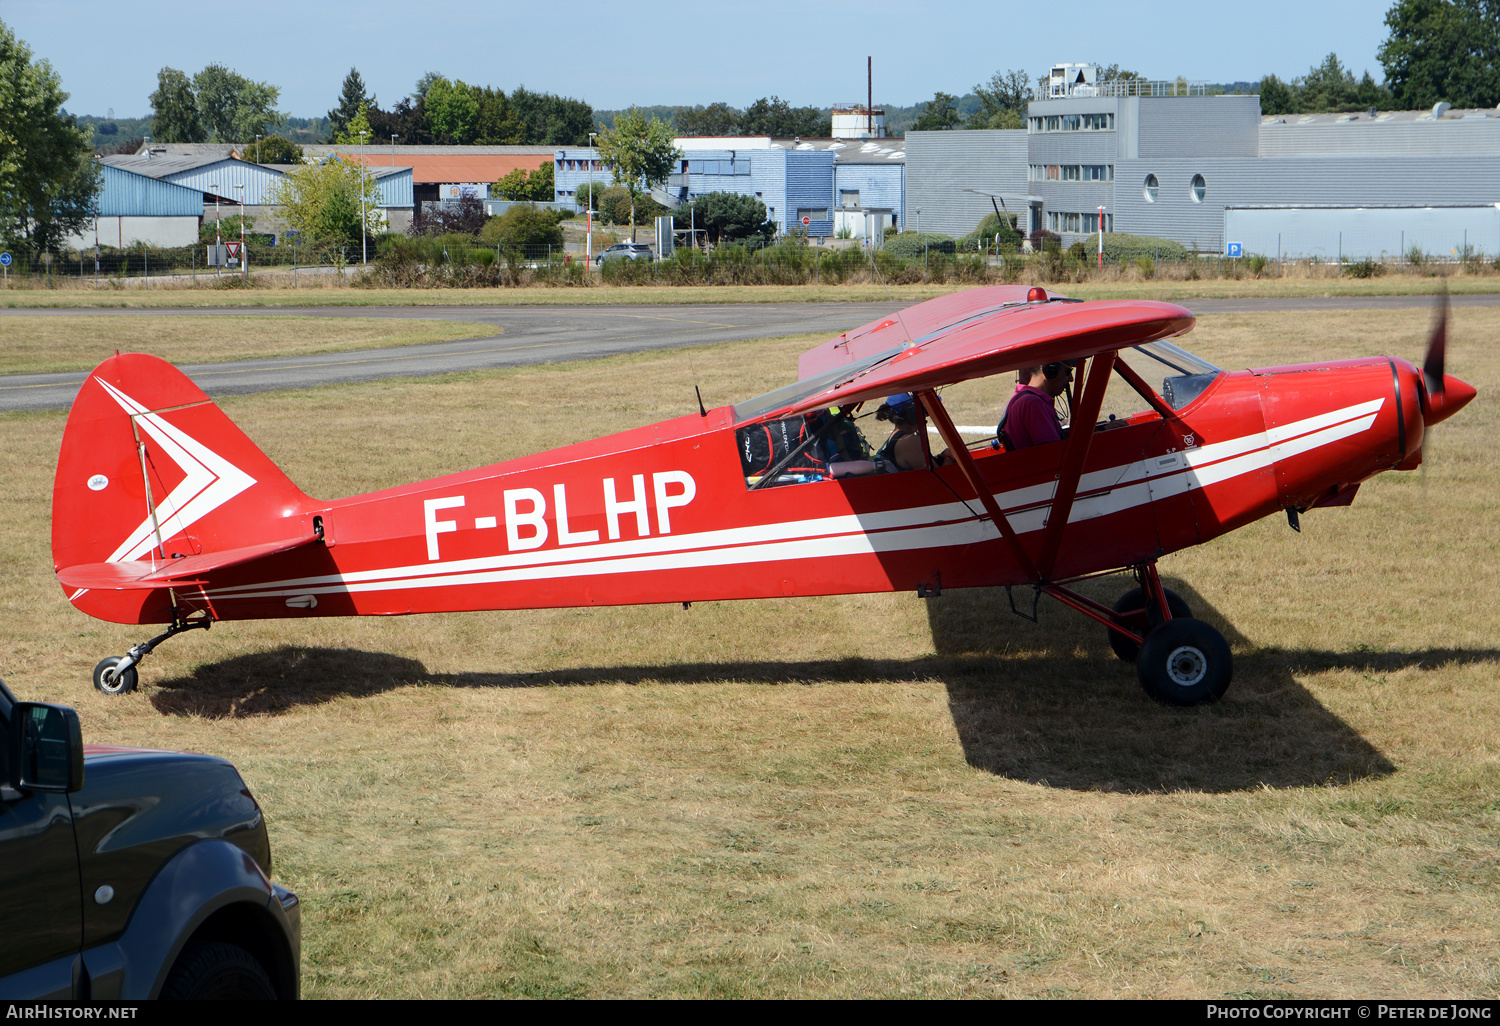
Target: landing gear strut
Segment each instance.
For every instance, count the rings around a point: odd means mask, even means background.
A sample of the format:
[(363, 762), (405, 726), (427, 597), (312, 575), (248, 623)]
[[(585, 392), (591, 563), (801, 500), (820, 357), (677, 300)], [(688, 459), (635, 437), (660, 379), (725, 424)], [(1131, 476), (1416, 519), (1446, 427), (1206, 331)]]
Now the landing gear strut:
[(97, 664), (93, 672), (93, 682), (96, 689), (107, 695), (120, 695), (133, 691), (139, 681), (136, 667), (140, 661), (160, 644), (180, 633), (196, 629), (210, 629), (214, 620), (206, 614), (192, 620), (177, 615), (167, 631), (147, 641), (135, 645), (122, 657), (107, 657)]
[(1132, 567), (1140, 586), (1126, 593), (1111, 609), (1066, 586), (1101, 574), (1092, 574), (1059, 582), (1039, 583), (1038, 590), (1104, 625), (1113, 652), (1124, 661), (1136, 663), (1138, 679), (1148, 696), (1162, 704), (1188, 706), (1216, 701), (1228, 688), (1233, 672), (1232, 654), (1227, 643), (1215, 628), (1192, 617), (1191, 609), (1181, 597), (1162, 586), (1154, 561)]

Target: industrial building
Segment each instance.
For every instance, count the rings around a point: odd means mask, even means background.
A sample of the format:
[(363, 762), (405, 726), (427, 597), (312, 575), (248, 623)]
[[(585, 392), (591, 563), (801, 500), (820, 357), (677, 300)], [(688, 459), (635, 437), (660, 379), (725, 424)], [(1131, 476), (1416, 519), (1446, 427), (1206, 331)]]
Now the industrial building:
[(1167, 237), (1202, 252), (1345, 258), (1395, 256), (1413, 245), (1444, 255), (1467, 244), (1487, 253), (1500, 253), (1500, 241), (1485, 210), (1500, 199), (1500, 110), (1452, 111), (1441, 104), (1433, 110), (1262, 117), (1257, 95), (1207, 95), (1200, 84), (1143, 81), (1099, 82), (1092, 66), (1059, 64), (1029, 105), (1027, 130), (1004, 132), (914, 132), (907, 134), (908, 207), (922, 210), (923, 228), (958, 235), (971, 231), (995, 199), (1019, 217), (1024, 231), (1046, 228), (1069, 242), (1098, 231), (1102, 209), (1104, 231)]
[[(881, 138), (780, 139), (769, 137), (680, 137), (675, 142), (682, 155), (664, 186), (652, 195), (669, 208), (714, 191), (754, 196), (767, 206), (767, 216), (782, 234), (804, 233), (812, 238), (880, 236), (886, 227), (905, 224), (905, 152), (902, 140)], [(591, 180), (598, 191), (614, 182), (595, 149), (567, 148), (554, 151), (555, 200), (583, 206)]]
[(204, 206), (202, 193), (192, 188), (165, 181), (106, 163), (102, 169), (102, 185), (95, 201), (94, 223), (83, 232), (64, 240), (62, 246), (66, 249), (88, 249), (97, 245), (123, 248), (143, 243), (159, 247), (189, 246), (196, 243)]

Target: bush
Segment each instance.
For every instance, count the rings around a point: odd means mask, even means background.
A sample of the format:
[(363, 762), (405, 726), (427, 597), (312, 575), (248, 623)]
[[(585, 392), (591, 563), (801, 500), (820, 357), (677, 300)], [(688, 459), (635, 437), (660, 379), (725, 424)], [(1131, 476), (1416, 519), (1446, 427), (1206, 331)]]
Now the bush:
[(480, 232), (480, 240), (488, 245), (508, 245), (512, 246), (547, 245), (559, 247), (563, 246), (563, 233), (559, 225), (562, 219), (557, 212), (529, 204), (515, 203), (501, 215), (489, 218)]
[(1262, 254), (1253, 254), (1245, 259), (1246, 266), (1250, 273), (1256, 277), (1260, 277), (1268, 263), (1268, 258)]
[(1367, 257), (1362, 260), (1349, 262), (1343, 270), (1351, 277), (1364, 279), (1382, 275), (1385, 270), (1384, 264), (1372, 257)]
[[(1146, 257), (1154, 261), (1164, 260), (1175, 261), (1186, 259), (1188, 250), (1181, 244), (1169, 239), (1120, 233), (1105, 233), (1103, 254), (1108, 262), (1116, 262)], [(1095, 233), (1087, 238), (1083, 244), (1089, 253), (1097, 252), (1099, 234)]]
[(1016, 229), (1016, 219), (1014, 215), (998, 216), (992, 213), (983, 218), (974, 231), (960, 240), (959, 249), (964, 252), (977, 252), (997, 243), (1001, 246), (1019, 246), (1022, 236)]
[(1155, 278), (1156, 272), (1156, 265), (1150, 257), (1144, 256), (1140, 256), (1135, 259), (1135, 264), (1137, 269), (1143, 278), (1150, 279)]
[(924, 253), (930, 258), (933, 253), (953, 254), (957, 251), (958, 243), (953, 237), (934, 233), (921, 233), (908, 232), (899, 235), (886, 243), (886, 251), (893, 256), (909, 258), (921, 258)]
[(1034, 250), (1039, 251), (1045, 251), (1049, 246), (1059, 248), (1061, 244), (1061, 237), (1057, 234), (1044, 229), (1038, 229), (1030, 234), (1029, 240)]

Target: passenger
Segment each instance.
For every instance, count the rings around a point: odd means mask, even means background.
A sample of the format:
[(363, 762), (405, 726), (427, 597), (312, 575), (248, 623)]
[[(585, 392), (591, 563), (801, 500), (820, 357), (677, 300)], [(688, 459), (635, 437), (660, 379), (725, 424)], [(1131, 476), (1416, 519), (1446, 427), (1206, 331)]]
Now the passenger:
[[(877, 473), (926, 469), (927, 457), (922, 434), (924, 422), (923, 413), (920, 403), (908, 393), (900, 393), (890, 396), (876, 411), (876, 419), (892, 423), (893, 431), (872, 459), (831, 464), (830, 469), (834, 478)], [(941, 466), (951, 460), (946, 450), (933, 459), (934, 466)]]
[(997, 427), (997, 435), (1009, 451), (1060, 440), (1063, 436), (1055, 407), (1056, 398), (1066, 392), (1072, 380), (1074, 361), (1065, 361), (1038, 367), (1023, 368), (1016, 388)]

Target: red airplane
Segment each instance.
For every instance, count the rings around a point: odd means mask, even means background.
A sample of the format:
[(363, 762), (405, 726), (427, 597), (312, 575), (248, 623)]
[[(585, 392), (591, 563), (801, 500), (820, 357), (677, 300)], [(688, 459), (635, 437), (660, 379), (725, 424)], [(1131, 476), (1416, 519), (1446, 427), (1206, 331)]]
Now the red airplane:
[[(1029, 586), (1035, 603), (1044, 593), (1104, 625), (1116, 654), (1134, 662), (1146, 693), (1163, 704), (1190, 705), (1220, 698), (1232, 678), (1232, 657), (1224, 638), (1160, 583), (1157, 559), (1283, 510), (1295, 529), (1302, 511), (1351, 503), (1361, 482), (1383, 470), (1416, 468), (1425, 430), (1465, 406), (1476, 390), (1444, 372), (1446, 304), (1436, 322), (1424, 369), (1387, 357), (1226, 372), (1163, 340), (1189, 332), (1196, 319), (1182, 306), (1146, 301), (1074, 301), (1033, 286), (976, 288), (920, 304), (821, 344), (800, 357), (800, 381), (755, 398), (664, 422), (463, 473), (331, 502), (306, 497), (184, 374), (154, 356), (127, 353), (104, 361), (83, 384), (66, 425), (54, 489), (54, 570), (70, 602), (92, 616), (120, 623), (171, 625), (165, 633), (97, 664), (94, 685), (114, 695), (135, 687), (139, 660), (170, 636), (229, 620), (680, 602), (909, 590), (925, 597), (949, 588)], [(1009, 451), (996, 436), (966, 443), (938, 395), (953, 383), (1067, 361), (1079, 367), (1068, 401), (1073, 428), (1062, 440)], [(906, 393), (921, 406), (923, 469), (882, 473), (859, 426), (892, 393)], [(1079, 580), (1130, 571), (1138, 585), (1110, 608), (1072, 589)], [(1112, 376), (1138, 396), (1140, 413), (1098, 420)], [(951, 456), (939, 466), (930, 435), (939, 435)]]

